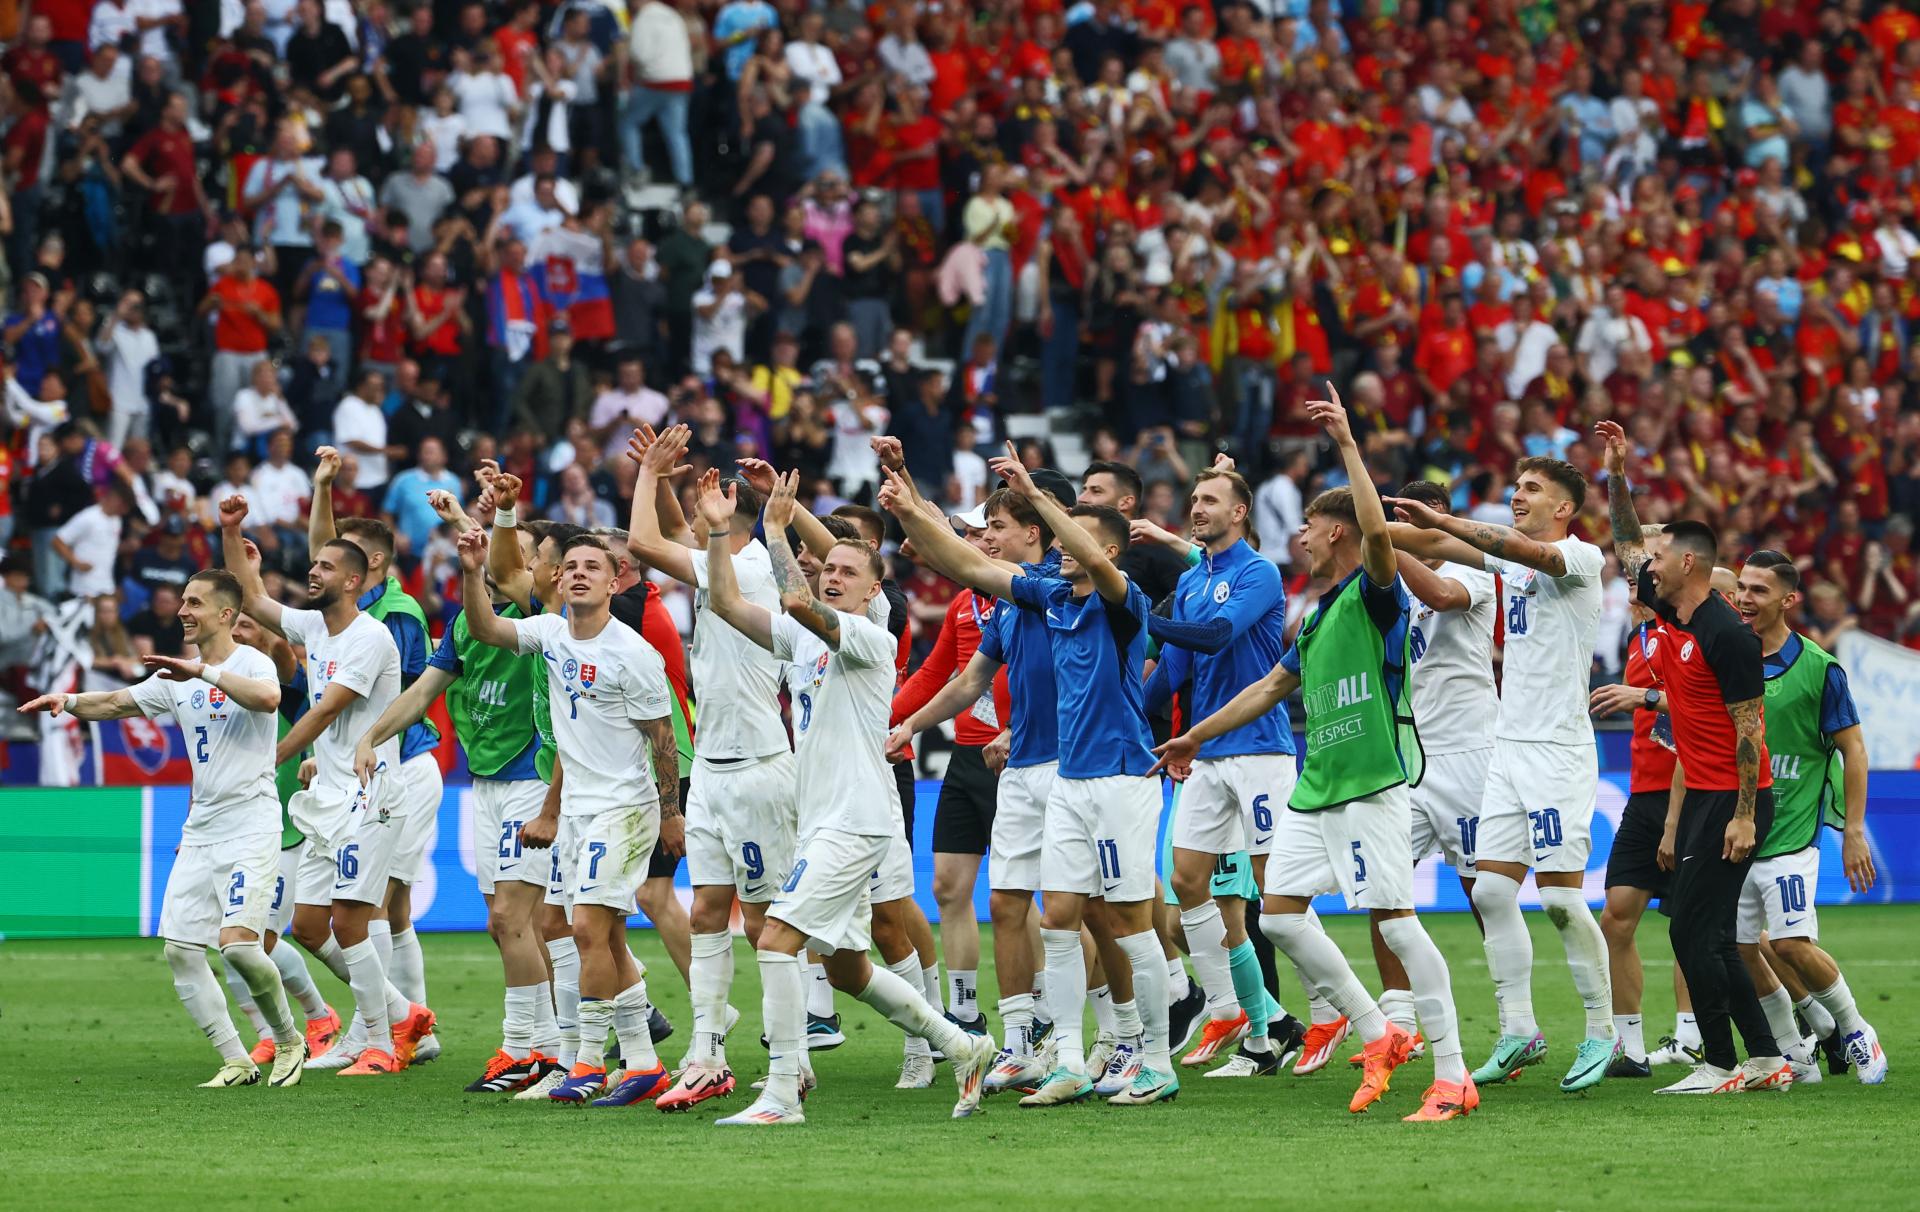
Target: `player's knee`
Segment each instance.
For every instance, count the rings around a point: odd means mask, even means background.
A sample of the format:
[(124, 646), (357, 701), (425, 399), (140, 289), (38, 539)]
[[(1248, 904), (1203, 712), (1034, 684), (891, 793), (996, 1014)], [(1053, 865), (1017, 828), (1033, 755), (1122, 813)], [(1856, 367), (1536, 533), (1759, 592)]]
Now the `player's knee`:
[(935, 898), (944, 910), (951, 905), (971, 900), (973, 891), (973, 881), (966, 873), (937, 871), (935, 876), (933, 888)]
[(165, 943), (164, 953), (176, 988), (184, 999), (189, 996), (198, 988), (198, 982), (210, 976), (211, 970), (207, 962), (204, 947), (180, 943), (169, 940)]
[(1315, 928), (1305, 914), (1296, 913), (1271, 913), (1260, 916), (1260, 931), (1271, 941), (1275, 948), (1288, 953)]
[(1609, 944), (1618, 947), (1633, 941), (1637, 926), (1637, 915), (1631, 915), (1610, 903), (1603, 907), (1600, 917), (1600, 927)]
[(991, 919), (995, 930), (1024, 930), (1031, 911), (1032, 897), (1025, 893), (1011, 893), (996, 891), (990, 894), (989, 907)]
[(1170, 880), (1174, 892), (1183, 907), (1190, 907), (1198, 903), (1207, 896), (1210, 890), (1210, 872), (1204, 875), (1185, 870), (1176, 864)]

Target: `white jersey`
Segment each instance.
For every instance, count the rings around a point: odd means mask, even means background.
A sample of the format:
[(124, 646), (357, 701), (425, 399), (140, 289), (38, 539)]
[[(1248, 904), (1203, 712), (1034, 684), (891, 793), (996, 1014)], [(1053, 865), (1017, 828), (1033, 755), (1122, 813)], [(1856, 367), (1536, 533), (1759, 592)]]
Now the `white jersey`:
[[(400, 660), (396, 644), (383, 622), (361, 612), (338, 634), (331, 634), (320, 611), (286, 609), (281, 614), (281, 629), (291, 643), (304, 645), (310, 707), (318, 705), (328, 687), (338, 682), (356, 695), (314, 742), (313, 751), (317, 766), (314, 786), (337, 790), (358, 789), (359, 781), (353, 763), (358, 742), (401, 693)], [(400, 749), (397, 737), (375, 748), (390, 777), (398, 774)]]
[(863, 616), (841, 613), (839, 621), (841, 642), (837, 652), (785, 613), (773, 617), (773, 654), (789, 664), (788, 683), (792, 692), (798, 775), (795, 799), (800, 813), (799, 835), (804, 837), (818, 828), (865, 836), (890, 836), (903, 828), (895, 776), (884, 756), (895, 681), (895, 641), (885, 628)]
[(1605, 556), (1597, 546), (1569, 536), (1552, 545), (1562, 553), (1567, 575), (1557, 578), (1516, 563), (1485, 557), (1484, 567), (1502, 577), (1506, 633), (1500, 706), (1495, 732), (1497, 739), (1568, 745), (1591, 745), (1595, 742), (1588, 709), (1590, 672), (1602, 603), (1601, 579)]
[(513, 621), (520, 654), (541, 653), (546, 664), (553, 731), (564, 773), (561, 815), (578, 817), (657, 801), (650, 743), (635, 724), (670, 717), (672, 694), (661, 655), (629, 626), (610, 616), (599, 634), (583, 640), (573, 637), (567, 619), (554, 613)]
[[(780, 717), (777, 699), (782, 668), (779, 660), (711, 611), (707, 551), (699, 549), (690, 552), (696, 585), (692, 661), (693, 686), (701, 704), (694, 748), (699, 756), (711, 759), (756, 758), (790, 750), (787, 734)], [(757, 538), (732, 555), (731, 563), (741, 598), (778, 616), (782, 610), (767, 548)]]
[[(201, 680), (173, 681), (154, 676), (129, 688), (134, 704), (147, 719), (171, 714), (182, 731), (192, 766), (192, 791), (188, 817), (181, 835), (182, 845), (203, 845), (263, 834), (278, 834), (281, 829), (280, 805), (275, 782), (276, 712), (243, 709), (221, 689)], [(279, 682), (273, 661), (255, 648), (241, 645), (223, 662), (207, 667), (273, 685)]]
[(1494, 628), (1495, 586), (1493, 574), (1449, 561), (1436, 570), (1438, 576), (1459, 583), (1468, 593), (1469, 605), (1464, 611), (1438, 612), (1416, 599), (1411, 619), (1414, 668), (1411, 680), (1411, 701), (1423, 750), (1430, 756), (1484, 749), (1493, 743), (1489, 723), (1497, 714), (1498, 696), (1492, 672), (1492, 644)]

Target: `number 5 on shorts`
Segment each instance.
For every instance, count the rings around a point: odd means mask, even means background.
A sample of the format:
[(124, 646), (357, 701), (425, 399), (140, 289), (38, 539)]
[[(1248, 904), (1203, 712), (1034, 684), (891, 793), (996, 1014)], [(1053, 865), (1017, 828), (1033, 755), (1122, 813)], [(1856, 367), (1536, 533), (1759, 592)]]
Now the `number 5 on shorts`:
[(1367, 879), (1366, 868), (1366, 863), (1361, 850), (1362, 844), (1359, 840), (1352, 840), (1351, 849), (1355, 870), (1354, 878), (1356, 884), (1365, 883)]

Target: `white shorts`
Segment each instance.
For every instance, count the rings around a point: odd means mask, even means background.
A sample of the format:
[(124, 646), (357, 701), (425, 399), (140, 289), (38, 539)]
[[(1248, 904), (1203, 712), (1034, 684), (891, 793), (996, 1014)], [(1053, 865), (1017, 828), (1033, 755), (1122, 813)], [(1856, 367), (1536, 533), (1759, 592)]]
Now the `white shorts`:
[(268, 926), (279, 870), (279, 832), (250, 835), (202, 845), (184, 845), (179, 848), (165, 889), (157, 934), (168, 941), (195, 946), (217, 946), (221, 930), (240, 927), (263, 939)]
[(571, 852), (565, 857), (571, 873), (566, 890), (568, 908), (590, 905), (613, 909), (625, 916), (635, 911), (639, 887), (645, 881), (650, 858), (659, 833), (660, 813), (657, 799), (650, 798), (642, 803), (563, 819), (562, 844)]
[(842, 949), (863, 952), (870, 947), (873, 874), (886, 862), (894, 838), (852, 834), (830, 829), (816, 829), (801, 843), (790, 874), (766, 914), (807, 935), (809, 947), (826, 955)]
[(390, 873), (391, 878), (409, 886), (420, 877), (429, 852), (438, 839), (438, 818), (444, 791), (443, 777), (434, 751), (425, 751), (400, 765), (398, 775), (400, 794), (397, 810), (404, 813), (401, 835)]
[(581, 818), (564, 816), (559, 817), (554, 845), (549, 850), (549, 868), (545, 903), (563, 908), (571, 922), (574, 857), (576, 850), (576, 825)]
[(690, 883), (695, 886), (733, 886), (741, 902), (762, 903), (772, 901), (791, 869), (796, 839), (795, 769), (792, 753), (783, 751), (764, 758), (719, 764), (696, 758), (686, 808), (685, 844)]
[(493, 895), (499, 882), (517, 882), (546, 887), (550, 868), (549, 849), (523, 847), (519, 835), (521, 827), (538, 816), (549, 786), (537, 779), (511, 780), (506, 781), (475, 777), (472, 788), (472, 844), (478, 888), (483, 895)]
[(1417, 862), (1439, 851), (1463, 878), (1475, 876), (1476, 843), (1481, 809), (1487, 782), (1487, 772), (1493, 751), (1490, 747), (1463, 752), (1427, 756), (1422, 784), (1413, 790), (1412, 855)]
[(1121, 775), (1086, 779), (1056, 777), (1047, 807), (1041, 858), (1042, 891), (1085, 894), (1120, 904), (1149, 900), (1155, 893), (1158, 828), (1164, 796), (1158, 777)]
[(1297, 780), (1297, 760), (1291, 754), (1251, 754), (1195, 761), (1181, 794), (1180, 809), (1174, 821), (1172, 843), (1175, 847), (1215, 855), (1235, 854), (1266, 855), (1271, 851), (1277, 815), (1285, 810)]
[(299, 885), (299, 870), (306, 847), (304, 842), (280, 850), (272, 901), (270, 905), (268, 931), (284, 937), (290, 931)]
[(1410, 840), (1413, 814), (1410, 790), (1403, 784), (1371, 797), (1320, 811), (1286, 811), (1277, 825), (1275, 841), (1268, 860), (1264, 892), (1270, 896), (1305, 897), (1340, 892), (1349, 909), (1413, 909), (1413, 864)]
[(1568, 746), (1500, 740), (1494, 744), (1478, 825), (1476, 863), (1510, 862), (1548, 873), (1585, 872), (1591, 848), (1591, 823), (1597, 802), (1598, 782), (1596, 749), (1591, 745)]
[(1757, 944), (1763, 929), (1772, 939), (1793, 938), (1818, 939), (1818, 930), (1815, 898), (1820, 862), (1820, 847), (1814, 844), (1799, 851), (1752, 862), (1742, 890), (1736, 918), (1735, 941), (1741, 944)]
[(880, 904), (912, 898), (916, 889), (912, 855), (903, 833), (897, 833), (890, 839), (886, 852), (871, 875), (870, 897), (871, 903)]
[[(400, 779), (380, 771), (365, 789), (355, 786), (344, 791), (317, 785), (293, 797), (311, 796), (304, 812), (295, 814), (295, 822), (308, 834), (296, 881), (296, 899), (298, 904), (329, 904), (340, 900), (377, 905), (385, 903), (387, 883), (406, 822), (394, 810)], [(324, 806), (342, 800), (349, 806), (344, 816), (329, 813)], [(332, 821), (328, 829), (316, 827), (319, 821)]]
[(990, 833), (988, 864), (990, 889), (1036, 892), (1041, 884), (1041, 860), (1047, 804), (1057, 777), (1057, 762), (1046, 762), (1030, 766), (1005, 768), (998, 779), (995, 814)]

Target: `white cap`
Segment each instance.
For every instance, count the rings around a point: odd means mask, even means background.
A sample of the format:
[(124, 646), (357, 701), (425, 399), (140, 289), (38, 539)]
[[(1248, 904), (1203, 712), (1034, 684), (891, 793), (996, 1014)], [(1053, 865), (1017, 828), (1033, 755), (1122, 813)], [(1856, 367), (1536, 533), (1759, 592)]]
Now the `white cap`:
[(984, 502), (969, 511), (951, 515), (951, 519), (970, 530), (981, 530), (987, 528), (987, 519)]

